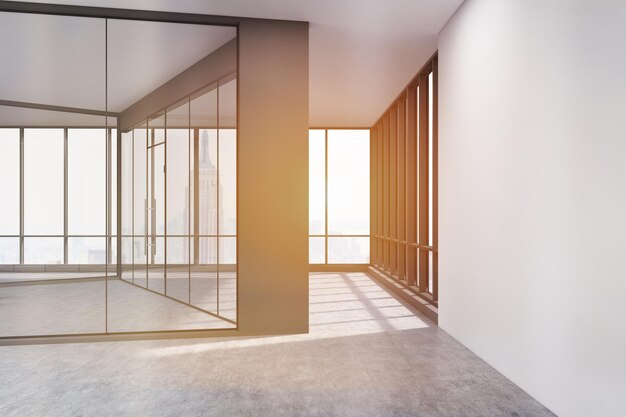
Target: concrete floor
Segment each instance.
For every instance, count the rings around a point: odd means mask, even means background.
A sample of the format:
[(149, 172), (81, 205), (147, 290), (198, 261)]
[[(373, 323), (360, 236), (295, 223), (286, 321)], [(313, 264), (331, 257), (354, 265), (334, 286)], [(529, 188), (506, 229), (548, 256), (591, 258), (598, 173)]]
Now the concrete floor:
[(249, 416), (260, 417), (297, 416), (440, 416), (444, 417), (553, 416), (549, 411), (429, 321), (402, 304), (361, 273), (329, 274), (311, 274), (310, 333), (305, 335), (246, 338), (226, 338), (17, 346), (0, 346), (0, 416)]
[[(234, 328), (233, 324), (180, 303), (118, 279), (92, 279), (72, 276), (67, 278), (83, 278), (62, 282), (55, 276), (50, 280), (27, 284), (20, 283), (25, 278), (0, 285), (0, 326), (0, 337), (16, 336), (95, 333), (115, 332)], [(214, 273), (198, 273), (189, 278), (187, 274), (170, 273), (168, 277), (168, 296), (188, 304), (190, 295), (192, 304), (212, 312), (217, 312), (217, 281)], [(220, 273), (220, 316), (236, 320), (236, 281), (234, 273)], [(153, 277), (148, 279), (148, 288), (161, 293), (164, 291), (162, 273), (159, 286), (159, 279)]]

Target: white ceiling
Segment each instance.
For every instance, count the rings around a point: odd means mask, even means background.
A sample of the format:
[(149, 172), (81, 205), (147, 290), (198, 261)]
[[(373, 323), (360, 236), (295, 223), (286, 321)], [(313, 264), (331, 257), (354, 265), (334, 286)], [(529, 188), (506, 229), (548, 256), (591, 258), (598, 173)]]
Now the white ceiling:
[(233, 27), (171, 24), (167, 23), (120, 20), (108, 20), (108, 55), (105, 60), (105, 19), (13, 13), (0, 13), (0, 39), (12, 39), (0, 44), (0, 71), (3, 79), (12, 81), (0, 83), (0, 99), (5, 100), (96, 110), (105, 110), (105, 62), (108, 58), (108, 111), (120, 112), (237, 35)]
[[(30, 0), (47, 3), (140, 9), (307, 21), (311, 22), (310, 33), (310, 126), (330, 126), (370, 127), (419, 69), (436, 50), (437, 34), (464, 0), (184, 0), (64, 0), (52, 1)], [(171, 53), (182, 52), (174, 48)]]

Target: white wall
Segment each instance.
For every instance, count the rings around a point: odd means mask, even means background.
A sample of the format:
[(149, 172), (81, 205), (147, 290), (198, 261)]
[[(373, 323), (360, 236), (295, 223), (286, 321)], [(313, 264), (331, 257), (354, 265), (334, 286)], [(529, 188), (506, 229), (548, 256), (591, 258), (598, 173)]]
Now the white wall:
[(626, 2), (587, 0), (467, 0), (439, 35), (440, 294), (439, 325), (560, 416), (626, 416)]

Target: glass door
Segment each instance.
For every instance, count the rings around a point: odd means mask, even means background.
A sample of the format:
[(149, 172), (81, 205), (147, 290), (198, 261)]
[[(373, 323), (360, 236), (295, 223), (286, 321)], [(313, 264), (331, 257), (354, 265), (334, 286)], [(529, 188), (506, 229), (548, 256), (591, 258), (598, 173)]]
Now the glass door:
[(160, 114), (148, 121), (148, 138), (146, 170), (147, 180), (145, 205), (146, 237), (146, 245), (145, 249), (147, 266), (147, 288), (161, 294), (166, 294), (165, 266), (165, 237), (166, 233), (165, 226), (166, 207), (165, 200), (165, 147), (165, 130), (164, 115)]

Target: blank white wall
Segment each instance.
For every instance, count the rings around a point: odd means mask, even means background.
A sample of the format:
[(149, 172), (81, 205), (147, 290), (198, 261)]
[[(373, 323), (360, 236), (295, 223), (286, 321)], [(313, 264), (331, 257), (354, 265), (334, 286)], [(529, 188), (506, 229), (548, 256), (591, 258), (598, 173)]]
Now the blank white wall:
[(440, 326), (560, 416), (623, 416), (626, 409), (626, 46), (626, 1), (467, 0), (439, 35), (440, 276)]

